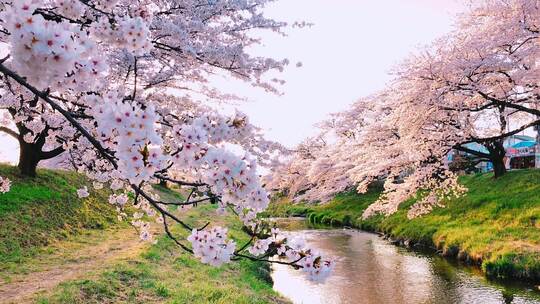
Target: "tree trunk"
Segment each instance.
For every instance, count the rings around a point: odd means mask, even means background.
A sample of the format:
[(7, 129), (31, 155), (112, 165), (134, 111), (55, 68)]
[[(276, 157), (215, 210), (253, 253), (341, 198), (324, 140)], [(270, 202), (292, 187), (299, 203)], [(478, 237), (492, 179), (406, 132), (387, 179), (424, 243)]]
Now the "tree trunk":
[(459, 151), (465, 152), (476, 157), (481, 161), (489, 161), (492, 163), (494, 172), (494, 178), (498, 178), (504, 175), (507, 171), (505, 164), (506, 151), (504, 147), (504, 143), (503, 139), (487, 142), (477, 142), (484, 146), (488, 150), (487, 154), (486, 152), (478, 151), (472, 148), (467, 148), (466, 146), (459, 144), (453, 147), (455, 149)]
[(35, 144), (27, 143), (22, 140), (21, 139), (20, 144), (19, 162), (18, 167), (21, 175), (31, 177), (36, 177), (36, 169), (38, 164), (41, 159), (40, 154), (41, 156), (41, 147)]
[(494, 171), (494, 178), (498, 178), (504, 175), (507, 171), (504, 160), (506, 153), (502, 140), (498, 140), (485, 145), (489, 152), (490, 156), (489, 158), (493, 165)]
[(492, 162), (494, 170), (494, 178), (498, 178), (504, 175), (507, 171), (507, 170), (505, 166), (504, 158), (498, 158), (496, 159), (492, 159)]

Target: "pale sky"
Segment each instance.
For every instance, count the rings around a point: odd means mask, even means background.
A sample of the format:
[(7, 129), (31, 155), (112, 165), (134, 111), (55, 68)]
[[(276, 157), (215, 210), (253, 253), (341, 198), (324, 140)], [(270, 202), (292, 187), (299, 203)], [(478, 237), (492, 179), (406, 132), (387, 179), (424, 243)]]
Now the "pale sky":
[[(247, 97), (251, 101), (238, 105), (239, 109), (249, 115), (253, 123), (263, 128), (269, 139), (278, 141), (292, 147), (306, 137), (317, 133), (314, 124), (326, 118), (329, 113), (340, 111), (360, 97), (373, 93), (382, 88), (390, 79), (388, 73), (390, 69), (419, 47), (452, 30), (455, 15), (466, 7), (457, 0), (279, 0), (267, 7), (266, 15), (285, 22), (304, 21), (315, 23), (311, 28), (293, 29), (287, 30), (288, 38), (272, 34), (262, 35), (264, 45), (253, 49), (253, 54), (288, 59), (292, 62), (283, 74), (274, 75), (288, 82), (281, 88), (283, 95), (276, 96), (228, 79), (217, 79), (215, 85), (224, 91)], [(18, 152), (16, 142), (0, 133), (0, 161), (16, 162)], [(300, 69), (294, 66), (299, 60), (303, 65)]]
[[(278, 141), (288, 146), (293, 146), (308, 136), (317, 134), (313, 125), (324, 119), (331, 113), (343, 110), (360, 97), (371, 94), (384, 87), (390, 79), (388, 71), (418, 48), (451, 31), (457, 13), (465, 10), (466, 5), (456, 0), (280, 0), (268, 7), (267, 15), (276, 19), (289, 22), (303, 20), (314, 23), (314, 27), (288, 30), (289, 36), (284, 38), (274, 34), (263, 35), (265, 45), (255, 49), (254, 54), (290, 59), (291, 63), (285, 72), (275, 76), (288, 81), (282, 89), (283, 95), (277, 96), (223, 79), (218, 85), (221, 89), (248, 97), (251, 101), (238, 107), (248, 114), (254, 124), (264, 128), (269, 139)], [(294, 67), (299, 60), (304, 67)]]

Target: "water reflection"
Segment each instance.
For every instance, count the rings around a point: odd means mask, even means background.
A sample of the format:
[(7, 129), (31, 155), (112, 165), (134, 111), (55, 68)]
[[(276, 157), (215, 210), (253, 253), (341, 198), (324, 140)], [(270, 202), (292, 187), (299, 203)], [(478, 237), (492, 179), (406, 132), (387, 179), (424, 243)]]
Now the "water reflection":
[(480, 276), (472, 274), (436, 256), (417, 254), (392, 245), (373, 234), (350, 230), (303, 230), (292, 233), (303, 235), (310, 246), (328, 255), (340, 258), (334, 273), (325, 284), (318, 284), (309, 281), (300, 273), (282, 265), (273, 265), (274, 289), (281, 293), (296, 303), (336, 303), (483, 303), (540, 303), (540, 294), (532, 290), (508, 288), (487, 282)]

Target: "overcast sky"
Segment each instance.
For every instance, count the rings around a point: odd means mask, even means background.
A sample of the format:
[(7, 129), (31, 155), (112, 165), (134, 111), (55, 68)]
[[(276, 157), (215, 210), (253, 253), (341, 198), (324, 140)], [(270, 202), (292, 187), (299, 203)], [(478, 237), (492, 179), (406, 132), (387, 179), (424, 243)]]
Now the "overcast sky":
[[(391, 77), (387, 74), (393, 66), (419, 47), (452, 30), (455, 14), (463, 10), (464, 6), (460, 0), (279, 0), (267, 7), (267, 16), (291, 23), (295, 21), (307, 21), (315, 24), (310, 28), (287, 30), (288, 38), (272, 34), (262, 35), (264, 45), (253, 49), (252, 54), (289, 59), (292, 63), (279, 77), (288, 82), (281, 88), (283, 95), (277, 96), (225, 79), (216, 79), (216, 85), (224, 91), (247, 97), (249, 102), (238, 105), (239, 109), (249, 114), (253, 123), (263, 128), (269, 138), (290, 146), (297, 144), (304, 138), (315, 133), (314, 124), (324, 119), (330, 113), (342, 110), (358, 98), (372, 93), (384, 87)], [(17, 143), (0, 134), (0, 160), (17, 161)], [(304, 65), (296, 69), (295, 63), (300, 61)]]

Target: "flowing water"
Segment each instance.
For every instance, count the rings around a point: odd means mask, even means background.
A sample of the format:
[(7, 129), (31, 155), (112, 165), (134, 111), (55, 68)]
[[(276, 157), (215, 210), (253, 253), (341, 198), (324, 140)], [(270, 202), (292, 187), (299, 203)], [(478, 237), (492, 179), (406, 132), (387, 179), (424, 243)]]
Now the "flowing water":
[(339, 259), (333, 274), (324, 284), (310, 282), (300, 272), (283, 265), (274, 264), (272, 276), (274, 281), (274, 289), (296, 303), (314, 304), (319, 303), (352, 303), (356, 304), (367, 303), (438, 303), (540, 303), (540, 291), (533, 285), (504, 283), (487, 281), (476, 268), (456, 265), (436, 255), (415, 252), (395, 246), (375, 234), (354, 230), (332, 229), (295, 230), (290, 234), (303, 236), (310, 246), (325, 254)]

